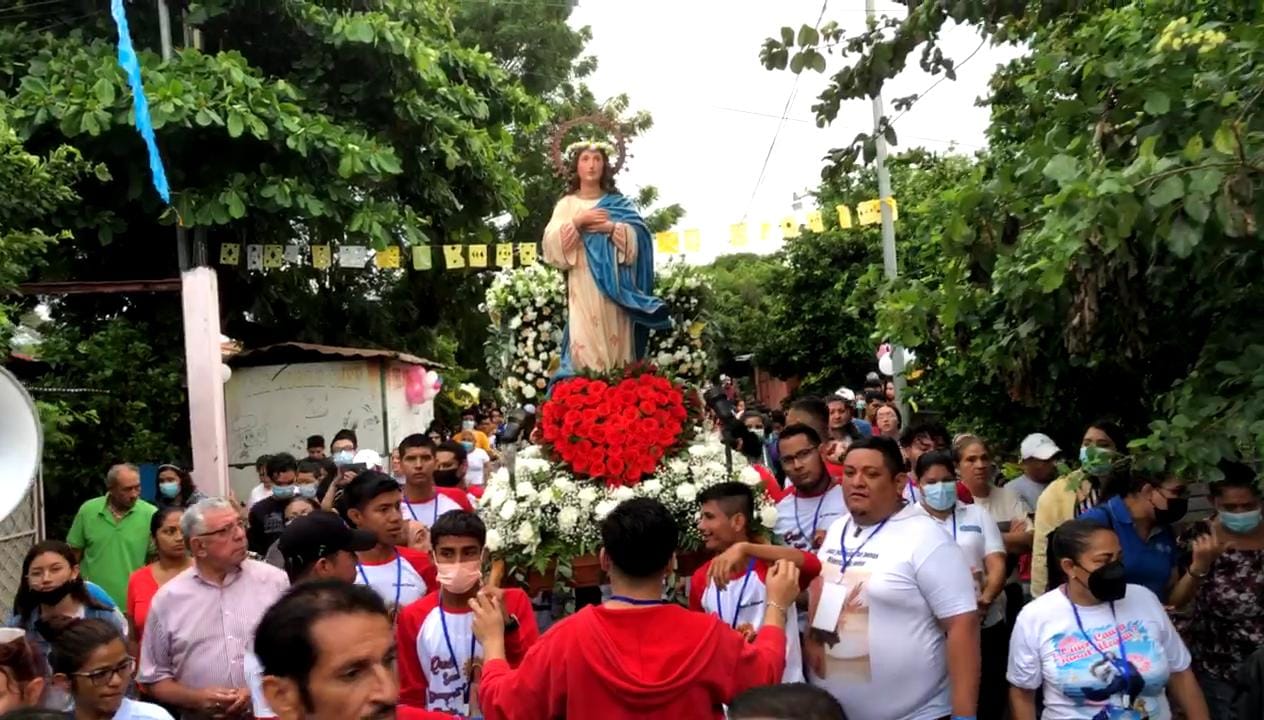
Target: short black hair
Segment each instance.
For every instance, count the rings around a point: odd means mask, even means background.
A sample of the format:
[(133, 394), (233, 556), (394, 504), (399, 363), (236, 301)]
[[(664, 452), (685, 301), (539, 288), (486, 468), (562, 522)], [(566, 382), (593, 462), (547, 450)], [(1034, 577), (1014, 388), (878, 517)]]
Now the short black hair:
[(57, 616), (48, 622), (53, 629), (48, 660), (52, 672), (68, 675), (81, 671), (88, 659), (95, 650), (116, 640), (122, 643), (124, 639), (120, 631), (114, 624), (99, 618), (89, 618), (77, 619), (64, 616)]
[(779, 409), (774, 409), (769, 414), (771, 422), (774, 424), (784, 425), (786, 421), (785, 412)]
[(168, 516), (172, 514), (183, 515), (185, 508), (178, 505), (173, 505), (160, 508), (155, 511), (151, 517), (150, 526), (150, 534), (151, 538), (156, 538), (158, 532)]
[(379, 496), (391, 492), (400, 492), (399, 484), (391, 477), (379, 471), (367, 470), (355, 476), (343, 489), (336, 502), (339, 513), (348, 524), (354, 526), (349, 516), (349, 511), (353, 509), (361, 510)]
[(603, 546), (613, 565), (621, 572), (633, 579), (647, 579), (664, 572), (676, 550), (679, 540), (679, 528), (670, 511), (660, 501), (650, 498), (634, 498), (618, 504), (601, 522), (601, 534)]
[(453, 454), (459, 464), (466, 462), (468, 458), (468, 454), (463, 446), (459, 443), (454, 441), (449, 440), (437, 445), (436, 454), (440, 451), (449, 452)]
[(1072, 519), (1061, 524), (1050, 533), (1047, 540), (1047, 589), (1052, 590), (1065, 583), (1068, 579), (1060, 568), (1060, 560), (1066, 558), (1078, 563), (1077, 559), (1087, 551), (1093, 535), (1102, 531), (1114, 532), (1113, 528), (1093, 520), (1081, 519)]
[(825, 690), (805, 683), (794, 683), (755, 687), (741, 694), (733, 700), (728, 709), (728, 718), (734, 720), (845, 720), (844, 710), (838, 700)]
[(798, 436), (805, 436), (814, 445), (819, 445), (822, 441), (821, 437), (815, 429), (807, 424), (799, 423), (796, 423), (785, 426), (779, 434), (779, 442)]
[(1218, 467), (1224, 479), (1210, 483), (1209, 488), (1212, 497), (1219, 497), (1226, 488), (1242, 488), (1250, 490), (1257, 497), (1261, 495), (1261, 491), (1256, 474), (1249, 466), (1243, 463), (1226, 459), (1219, 462)]
[(937, 423), (917, 423), (909, 426), (902, 431), (900, 438), (900, 445), (905, 448), (910, 447), (919, 436), (928, 436), (937, 447), (948, 448), (951, 444), (951, 437), (944, 425)]
[(256, 471), (262, 470), (266, 471), (267, 465), (271, 455), (263, 454), (265, 455), (261, 455), (256, 459), (255, 464)]
[(338, 580), (320, 580), (301, 583), (292, 587), (265, 612), (255, 632), (253, 648), (265, 675), (295, 680), (305, 705), (310, 709), (311, 697), (308, 684), (311, 672), (317, 663), (316, 650), (310, 629), (320, 620), (339, 615), (377, 615), (390, 621), (385, 603), (375, 590), (367, 586), (349, 584)]
[(296, 467), (296, 473), (303, 474), (310, 474), (316, 477), (318, 481), (323, 477), (324, 471), (323, 461), (309, 458), (305, 458), (298, 461)]
[(315, 434), (317, 435), (312, 435), (307, 438), (306, 445), (307, 449), (320, 448), (325, 448), (326, 446), (325, 440), (323, 435)]
[(946, 468), (950, 475), (955, 475), (955, 466), (952, 453), (946, 450), (936, 450), (924, 453), (919, 456), (914, 468), (914, 474), (919, 478), (932, 467), (939, 466)]
[(334, 444), (341, 440), (349, 440), (352, 442), (353, 446), (358, 448), (359, 445), (357, 436), (354, 430), (348, 429), (340, 429), (334, 436), (330, 444)]
[(716, 484), (700, 492), (696, 498), (699, 505), (713, 501), (717, 502), (727, 516), (731, 517), (739, 513), (743, 514), (747, 519), (748, 526), (755, 521), (754, 512), (754, 496), (750, 487), (741, 482), (734, 481)]
[(853, 452), (859, 450), (876, 450), (883, 456), (884, 463), (891, 474), (893, 478), (904, 472), (905, 462), (898, 443), (893, 439), (882, 436), (872, 436), (853, 441), (844, 454), (844, 459)]
[(810, 396), (796, 400), (791, 403), (788, 412), (797, 412), (807, 414), (811, 416), (815, 422), (823, 426), (828, 427), (829, 419), (828, 403), (818, 397)]
[(415, 433), (407, 436), (401, 440), (397, 449), (401, 459), (407, 450), (415, 448), (429, 448), (433, 453), (436, 447), (435, 443), (425, 434)]
[(431, 548), (437, 548), (440, 540), (445, 537), (468, 537), (476, 540), (481, 547), (486, 543), (486, 526), (479, 516), (472, 512), (464, 510), (450, 510), (441, 515), (429, 529), (430, 542)]
[(744, 422), (749, 419), (754, 418), (760, 419), (765, 424), (769, 423), (764, 414), (760, 411), (755, 409), (749, 409), (742, 413), (740, 420)]
[(270, 456), (267, 462), (267, 473), (270, 478), (274, 478), (282, 473), (289, 471), (297, 472), (297, 461), (293, 455), (283, 452)]
[(1088, 425), (1088, 429), (1097, 429), (1103, 432), (1115, 445), (1116, 452), (1127, 453), (1129, 440), (1128, 436), (1119, 424), (1111, 419), (1101, 418), (1094, 421)]

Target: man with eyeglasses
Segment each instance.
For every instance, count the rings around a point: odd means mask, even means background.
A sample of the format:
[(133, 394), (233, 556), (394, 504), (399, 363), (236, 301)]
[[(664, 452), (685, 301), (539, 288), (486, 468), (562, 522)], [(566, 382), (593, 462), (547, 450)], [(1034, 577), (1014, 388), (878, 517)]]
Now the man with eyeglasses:
[(138, 682), (149, 686), (151, 694), (161, 702), (182, 709), (182, 718), (233, 718), (249, 715), (250, 702), (243, 662), (256, 626), (264, 613), (290, 586), (284, 571), (259, 561), (247, 559), (246, 532), (235, 507), (223, 498), (207, 498), (188, 508), (180, 522), (195, 564), (163, 586), (153, 600), (145, 626)]
[(833, 520), (843, 515), (846, 510), (841, 488), (834, 482), (827, 471), (822, 451), (822, 439), (816, 430), (805, 424), (791, 424), (783, 430), (778, 441), (782, 467), (792, 486), (786, 494), (777, 504), (777, 519), (773, 530), (789, 546), (805, 551), (813, 551), (820, 546), (820, 542)]

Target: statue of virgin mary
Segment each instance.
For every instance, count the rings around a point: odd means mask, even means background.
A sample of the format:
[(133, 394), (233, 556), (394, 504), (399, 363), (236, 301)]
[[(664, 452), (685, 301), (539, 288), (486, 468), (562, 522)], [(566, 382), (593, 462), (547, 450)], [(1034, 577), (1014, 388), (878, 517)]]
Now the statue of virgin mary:
[(650, 330), (670, 327), (669, 313), (663, 301), (653, 296), (653, 251), (651, 234), (633, 203), (616, 190), (610, 158), (615, 149), (607, 143), (586, 141), (569, 146), (564, 156), (570, 192), (557, 203), (543, 238), (544, 261), (566, 272), (568, 291), (568, 316), (562, 342), (562, 357), (553, 382), (573, 375), (581, 370), (608, 371), (644, 357)]

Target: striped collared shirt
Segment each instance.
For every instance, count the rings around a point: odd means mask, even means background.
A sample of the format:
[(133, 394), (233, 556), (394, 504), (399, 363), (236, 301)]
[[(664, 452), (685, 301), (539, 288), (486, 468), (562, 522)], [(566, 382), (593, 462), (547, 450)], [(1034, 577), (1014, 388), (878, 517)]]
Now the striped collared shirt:
[(285, 572), (263, 562), (247, 559), (240, 568), (226, 577), (222, 586), (204, 579), (195, 564), (165, 584), (154, 597), (145, 625), (138, 681), (147, 685), (170, 678), (187, 687), (197, 689), (212, 687), (247, 688), (243, 659), (251, 648), (255, 629), (265, 611), (289, 588)]

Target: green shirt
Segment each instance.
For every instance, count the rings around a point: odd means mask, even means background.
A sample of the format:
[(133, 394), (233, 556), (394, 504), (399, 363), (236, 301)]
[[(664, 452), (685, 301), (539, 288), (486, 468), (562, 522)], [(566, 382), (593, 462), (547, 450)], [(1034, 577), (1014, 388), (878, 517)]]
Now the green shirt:
[(108, 506), (107, 496), (103, 496), (85, 502), (77, 513), (66, 541), (73, 547), (82, 551), (81, 573), (83, 577), (104, 589), (119, 607), (125, 607), (128, 583), (131, 573), (145, 565), (150, 541), (150, 522), (156, 508), (148, 502), (138, 499), (136, 503), (121, 519), (117, 519)]

